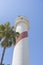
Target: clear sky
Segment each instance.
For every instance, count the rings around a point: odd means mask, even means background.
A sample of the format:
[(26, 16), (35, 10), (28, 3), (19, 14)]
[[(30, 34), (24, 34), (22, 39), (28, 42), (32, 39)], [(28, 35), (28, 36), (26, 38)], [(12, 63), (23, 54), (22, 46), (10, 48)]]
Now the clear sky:
[[(29, 37), (28, 41), (29, 39), (28, 43), (29, 47), (28, 45), (29, 49), (29, 54), (30, 60), (29, 58), (30, 62), (30, 65), (43, 65), (43, 0), (0, 0), (0, 24), (4, 23), (8, 21), (12, 24), (10, 25), (14, 25), (16, 17), (20, 16), (22, 16), (20, 15), (25, 16), (29, 19), (30, 23)], [(12, 63), (13, 49), (15, 47), (12, 46), (11, 48), (7, 49), (6, 50), (6, 51), (3, 63), (5, 63), (5, 65), (8, 64), (12, 65), (10, 64)], [(1, 56), (3, 48), (1, 46), (0, 48), (0, 58), (1, 60)]]

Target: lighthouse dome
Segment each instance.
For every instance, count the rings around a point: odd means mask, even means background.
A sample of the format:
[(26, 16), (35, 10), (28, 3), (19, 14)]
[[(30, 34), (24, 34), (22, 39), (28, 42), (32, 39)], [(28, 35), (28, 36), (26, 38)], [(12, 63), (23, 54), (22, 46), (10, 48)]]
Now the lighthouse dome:
[(24, 16), (19, 16), (16, 18), (15, 25), (15, 30), (16, 28), (19, 23), (23, 23), (26, 24), (28, 30), (30, 28), (30, 24), (28, 19)]

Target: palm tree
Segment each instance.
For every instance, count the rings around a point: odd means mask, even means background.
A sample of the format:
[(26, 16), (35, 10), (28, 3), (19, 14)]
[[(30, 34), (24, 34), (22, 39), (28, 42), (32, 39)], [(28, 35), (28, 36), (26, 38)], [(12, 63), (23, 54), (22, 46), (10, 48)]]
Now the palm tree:
[(14, 46), (16, 42), (16, 39), (19, 35), (19, 33), (14, 31), (14, 27), (12, 25), (12, 28), (9, 22), (5, 23), (7, 24), (1, 24), (0, 27), (0, 40), (3, 39), (2, 43), (1, 41), (1, 45), (4, 49), (3, 50), (1, 61), (1, 65), (2, 65), (3, 61), (6, 48), (9, 47), (7, 48), (11, 47), (12, 43)]

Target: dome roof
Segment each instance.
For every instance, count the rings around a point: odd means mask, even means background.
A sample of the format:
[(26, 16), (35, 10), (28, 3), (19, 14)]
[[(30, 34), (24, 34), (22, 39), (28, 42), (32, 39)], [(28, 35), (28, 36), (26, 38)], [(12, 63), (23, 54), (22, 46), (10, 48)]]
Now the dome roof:
[(27, 29), (31, 28), (30, 27), (30, 24), (28, 19), (24, 16), (19, 16), (16, 18), (15, 25), (15, 30), (17, 26), (19, 23), (25, 23), (27, 25)]

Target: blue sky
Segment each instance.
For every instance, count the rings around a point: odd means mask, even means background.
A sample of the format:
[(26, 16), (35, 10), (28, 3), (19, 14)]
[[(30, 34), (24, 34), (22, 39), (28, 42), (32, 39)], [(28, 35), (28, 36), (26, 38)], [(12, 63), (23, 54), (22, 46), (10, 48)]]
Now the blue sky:
[[(30, 29), (28, 35), (29, 33), (29, 39), (28, 37), (29, 42), (28, 40), (29, 45), (28, 43), (29, 50), (29, 54), (30, 60), (29, 58), (30, 62), (30, 65), (43, 65), (43, 0), (0, 0), (0, 24), (4, 23), (8, 21), (12, 24), (10, 25), (14, 25), (16, 17), (20, 16), (22, 16), (20, 15), (25, 16), (29, 19), (30, 23)], [(9, 64), (11, 65), (12, 61), (13, 49), (14, 48), (12, 45), (12, 47), (8, 49), (7, 47), (6, 51), (3, 63), (4, 63), (6, 64), (4, 65)], [(1, 60), (1, 56), (3, 48), (1, 46), (0, 48), (0, 58)]]

